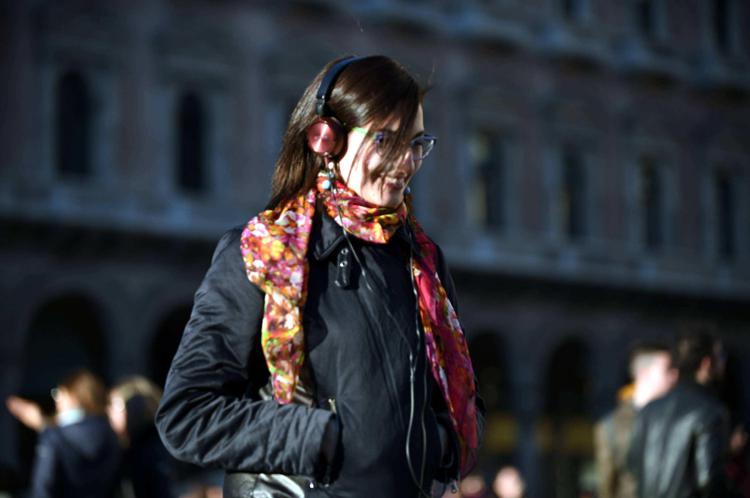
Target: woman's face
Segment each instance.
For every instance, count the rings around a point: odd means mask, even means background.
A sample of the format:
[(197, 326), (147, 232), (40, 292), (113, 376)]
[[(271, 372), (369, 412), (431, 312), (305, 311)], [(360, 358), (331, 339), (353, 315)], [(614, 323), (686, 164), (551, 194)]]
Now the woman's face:
[(54, 396), (54, 399), (57, 413), (62, 413), (69, 410), (74, 409), (80, 408), (80, 404), (72, 394), (66, 388), (62, 387), (58, 387)]
[[(383, 160), (376, 150), (373, 137), (376, 132), (383, 131), (394, 131), (398, 129), (399, 123), (395, 122), (389, 130), (372, 129), (371, 123), (362, 127), (366, 132), (354, 130), (348, 134), (347, 152), (339, 162), (339, 171), (347, 186), (368, 202), (382, 207), (397, 207), (403, 202), (404, 194), (406, 188), (419, 167), (413, 164), (409, 147), (405, 146), (402, 154), (398, 155), (397, 164), (388, 165), (379, 175), (375, 173)], [(408, 137), (412, 139), (424, 133), (423, 109), (420, 104)]]

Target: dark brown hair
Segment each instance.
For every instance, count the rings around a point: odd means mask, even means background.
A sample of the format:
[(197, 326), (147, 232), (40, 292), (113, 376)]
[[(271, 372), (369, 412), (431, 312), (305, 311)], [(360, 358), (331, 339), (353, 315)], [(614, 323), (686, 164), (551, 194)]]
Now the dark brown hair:
[(101, 379), (86, 369), (82, 369), (72, 373), (67, 376), (59, 383), (59, 387), (64, 389), (80, 404), (82, 409), (89, 415), (101, 415), (105, 413), (107, 404), (107, 391)]
[[(338, 119), (347, 130), (370, 123), (377, 129), (387, 127), (397, 122), (399, 126), (392, 147), (384, 155), (383, 166), (374, 174), (379, 174), (397, 157), (399, 145), (408, 141), (408, 134), (416, 116), (425, 91), (401, 64), (385, 56), (370, 56), (350, 63), (338, 76), (327, 103), (329, 114)], [(301, 192), (309, 190), (314, 184), (318, 172), (323, 166), (323, 159), (315, 154), (307, 147), (306, 130), (316, 117), (315, 108), (316, 93), (324, 76), (331, 67), (342, 59), (337, 59), (327, 64), (308, 86), (292, 112), (272, 178), (272, 194), (267, 208), (272, 209)]]
[(678, 368), (681, 377), (690, 377), (694, 376), (700, 367), (702, 360), (707, 357), (713, 357), (717, 347), (720, 343), (716, 335), (716, 331), (713, 325), (705, 323), (695, 323), (683, 326), (680, 334), (675, 343), (673, 353), (673, 363)]

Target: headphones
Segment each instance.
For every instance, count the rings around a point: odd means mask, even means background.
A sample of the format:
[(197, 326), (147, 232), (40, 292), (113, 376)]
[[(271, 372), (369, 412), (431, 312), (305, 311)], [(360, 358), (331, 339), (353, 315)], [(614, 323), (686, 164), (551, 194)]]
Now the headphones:
[(348, 65), (364, 58), (352, 56), (341, 60), (335, 64), (326, 72), (316, 93), (316, 105), (315, 109), (317, 117), (313, 123), (307, 127), (307, 144), (312, 152), (326, 159), (336, 158), (346, 150), (346, 131), (344, 126), (337, 118), (330, 114), (330, 110), (327, 106), (327, 101), (330, 97), (337, 78)]

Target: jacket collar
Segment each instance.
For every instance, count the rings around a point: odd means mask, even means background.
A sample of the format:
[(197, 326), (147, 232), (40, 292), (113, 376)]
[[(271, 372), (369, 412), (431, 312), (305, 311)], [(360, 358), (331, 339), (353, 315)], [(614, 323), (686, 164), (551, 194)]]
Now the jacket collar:
[[(319, 201), (316, 206), (310, 237), (310, 245), (312, 252), (312, 256), (319, 261), (328, 258), (344, 240), (344, 236), (341, 226), (325, 212)], [(419, 254), (419, 247), (414, 237), (409, 237), (409, 231), (406, 226), (402, 226), (397, 231), (394, 238), (408, 245), (410, 245), (415, 254)]]

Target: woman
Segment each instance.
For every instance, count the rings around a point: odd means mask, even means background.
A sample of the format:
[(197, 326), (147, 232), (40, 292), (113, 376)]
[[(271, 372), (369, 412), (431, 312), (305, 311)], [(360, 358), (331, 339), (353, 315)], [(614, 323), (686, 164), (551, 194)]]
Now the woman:
[(312, 81), (293, 112), (275, 168), (270, 206), (244, 227), (228, 232), (220, 241), (207, 274), (196, 295), (193, 311), (171, 369), (156, 421), (167, 447), (179, 458), (226, 469), (225, 497), (269, 496), (404, 497), (431, 496), (434, 481), (449, 482), (467, 473), (474, 463), (481, 425), (470, 358), (452, 303), (456, 303), (452, 281), (440, 253), (408, 211), (407, 186), (436, 140), (424, 132), (422, 104), (423, 91), (402, 66), (383, 56), (334, 60)]
[(107, 414), (111, 425), (117, 435), (124, 450), (123, 455), (122, 492), (123, 498), (131, 497), (140, 498), (169, 498), (174, 496), (175, 463), (162, 444), (154, 426), (154, 418), (161, 394), (161, 390), (149, 380), (141, 376), (134, 376), (122, 381), (110, 390)]
[(120, 453), (116, 436), (104, 415), (106, 404), (106, 390), (99, 378), (84, 369), (68, 375), (52, 392), (56, 408), (55, 420), (46, 420), (36, 403), (13, 396), (7, 400), (7, 407), (12, 414), (27, 426), (39, 432), (32, 477), (30, 496), (34, 498), (109, 498), (114, 496), (119, 476)]

